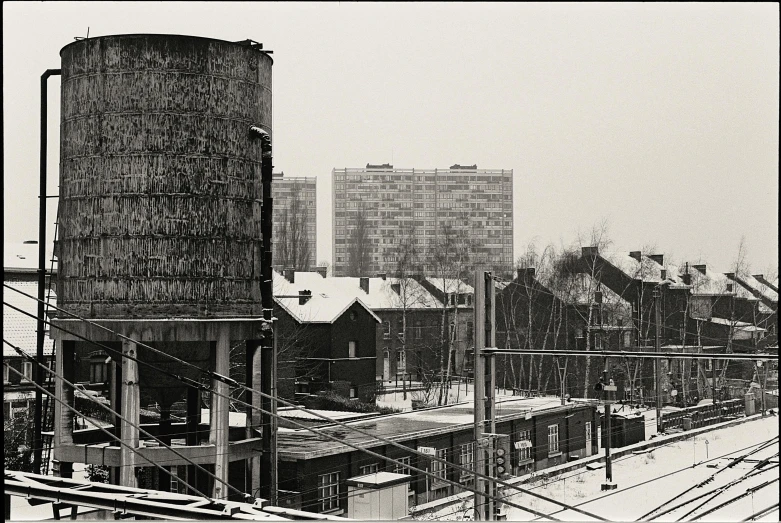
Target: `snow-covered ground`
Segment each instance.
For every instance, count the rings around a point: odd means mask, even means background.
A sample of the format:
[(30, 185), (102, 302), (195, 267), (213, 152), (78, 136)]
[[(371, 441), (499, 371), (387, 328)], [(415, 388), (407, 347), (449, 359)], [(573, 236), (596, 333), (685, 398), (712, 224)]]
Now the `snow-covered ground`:
[[(613, 460), (612, 478), (618, 489), (603, 492), (600, 487), (605, 481), (605, 469), (590, 470), (578, 469), (556, 477), (522, 485), (526, 489), (578, 508), (611, 521), (635, 521), (669, 500), (667, 505), (644, 519), (661, 521), (691, 520), (704, 512), (767, 482), (767, 485), (700, 519), (704, 521), (740, 521), (761, 510), (779, 502), (779, 438), (778, 417), (770, 417), (704, 433), (692, 438), (665, 444), (646, 453), (626, 455)], [(594, 521), (591, 517), (526, 494), (514, 494), (507, 498), (510, 502), (527, 507), (565, 521)], [(701, 499), (655, 519), (657, 514), (678, 504), (724, 486), (750, 472), (757, 461), (771, 457), (771, 463), (762, 468), (762, 472), (728, 488), (691, 515), (685, 515), (710, 496)], [(471, 513), (460, 506), (440, 509), (433, 519), (461, 519)], [(515, 507), (506, 507), (509, 521), (527, 521), (541, 518)], [(747, 460), (729, 469), (724, 468), (734, 459), (770, 440), (770, 445)], [(778, 507), (757, 521), (779, 521)], [(712, 482), (683, 494), (691, 487), (715, 474)]]

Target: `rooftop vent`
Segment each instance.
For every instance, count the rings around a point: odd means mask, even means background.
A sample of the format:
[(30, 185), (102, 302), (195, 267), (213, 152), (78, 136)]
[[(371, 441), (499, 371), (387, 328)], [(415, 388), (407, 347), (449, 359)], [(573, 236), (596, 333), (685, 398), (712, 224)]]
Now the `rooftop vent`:
[(312, 294), (311, 290), (303, 290), (299, 291), (299, 305), (303, 305), (307, 303), (311, 298)]
[(378, 272), (377, 277), (383, 279), (381, 280), (385, 281), (387, 277), (387, 274), (385, 273), (379, 273)]

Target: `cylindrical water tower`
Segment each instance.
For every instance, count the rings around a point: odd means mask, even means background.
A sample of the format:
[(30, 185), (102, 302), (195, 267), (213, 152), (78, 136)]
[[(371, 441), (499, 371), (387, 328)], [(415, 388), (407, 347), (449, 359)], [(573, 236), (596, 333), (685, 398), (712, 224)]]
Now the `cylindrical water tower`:
[[(251, 125), (271, 133), (271, 56), (253, 41), (231, 42), (190, 36), (141, 34), (108, 36), (78, 40), (62, 48), (59, 235), (56, 248), (58, 260), (58, 306), (65, 310), (52, 321), (70, 332), (54, 328), (52, 334), (58, 341), (57, 365), (66, 377), (79, 377), (79, 354), (96, 350), (84, 338), (115, 347), (124, 355), (140, 358), (153, 354), (122, 336), (151, 345), (220, 374), (229, 375), (228, 352), (238, 339), (245, 341), (250, 354), (262, 338), (261, 145), (250, 129)], [(229, 463), (250, 458), (252, 445), (259, 446), (248, 427), (240, 443), (229, 442), (228, 401), (219, 395), (211, 395), (209, 427), (200, 427), (200, 401), (198, 395), (127, 358), (106, 353), (110, 362), (106, 384), (114, 406), (137, 426), (146, 386), (160, 399), (163, 413), (158, 431), (165, 439), (186, 432), (180, 452), (211, 467), (218, 479), (211, 482), (215, 497), (225, 497)], [(72, 413), (60, 407), (55, 422), (55, 457), (64, 463), (84, 461), (116, 467), (118, 482), (136, 486), (135, 469), (155, 461), (183, 467), (189, 464), (163, 447), (145, 446), (136, 428), (117, 420), (115, 431), (141, 453), (112, 445), (99, 456), (73, 432)], [(170, 406), (180, 400), (187, 402), (187, 420), (179, 431), (171, 429)], [(73, 393), (58, 382), (60, 396), (73, 402)], [(217, 380), (210, 385), (219, 393), (228, 394), (228, 386)], [(183, 375), (186, 369), (167, 368)]]

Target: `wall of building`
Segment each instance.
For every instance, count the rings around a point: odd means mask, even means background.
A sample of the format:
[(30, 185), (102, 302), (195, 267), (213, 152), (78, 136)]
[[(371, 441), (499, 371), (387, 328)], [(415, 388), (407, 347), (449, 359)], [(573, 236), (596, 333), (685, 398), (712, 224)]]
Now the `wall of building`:
[[(457, 487), (435, 480), (415, 471), (401, 472), (396, 465), (351, 449), (345, 449), (343, 453), (304, 460), (281, 460), (279, 470), (280, 488), (302, 493), (303, 509), (321, 513), (318, 489), (318, 479), (325, 474), (338, 473), (340, 484), (340, 506), (336, 512), (347, 511), (347, 489), (343, 481), (366, 472), (360, 468), (377, 462), (379, 471), (410, 473), (412, 477), (410, 484), (414, 504), (420, 504), (468, 490), (474, 479), (451, 467), (446, 468), (446, 477), (453, 482), (461, 483), (464, 487)], [(564, 408), (538, 413), (528, 419), (522, 418), (497, 422), (495, 432), (511, 435), (511, 449), (522, 430), (531, 430), (533, 470), (540, 470), (584, 456), (587, 444), (595, 454), (598, 448), (597, 431), (599, 416), (594, 407), (579, 405), (570, 405)], [(446, 458), (450, 463), (461, 465), (461, 447), (474, 441), (473, 430), (470, 426), (454, 428), (450, 433), (399, 440), (400, 444), (413, 449), (420, 447), (432, 447), (436, 449), (446, 449)], [(391, 459), (410, 457), (411, 466), (432, 471), (431, 461), (390, 445), (380, 445), (369, 449)], [(560, 454), (548, 455), (548, 428), (551, 424), (559, 427)], [(592, 438), (590, 442), (585, 441), (585, 422), (592, 423)], [(512, 467), (517, 466), (517, 457), (514, 451), (511, 457)]]

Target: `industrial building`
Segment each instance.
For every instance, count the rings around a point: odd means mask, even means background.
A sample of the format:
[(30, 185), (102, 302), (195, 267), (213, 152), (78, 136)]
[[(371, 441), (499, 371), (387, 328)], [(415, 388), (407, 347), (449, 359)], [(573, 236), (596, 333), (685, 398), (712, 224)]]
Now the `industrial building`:
[[(364, 482), (360, 478), (368, 474), (383, 472), (409, 475), (408, 504), (412, 506), (450, 496), (474, 487), (474, 476), (379, 441), (367, 440), (367, 435), (351, 432), (343, 426), (317, 427), (321, 432), (338, 437), (339, 442), (314, 434), (306, 429), (279, 429), (280, 489), (286, 491), (286, 496), (280, 495), (280, 505), (298, 507), (304, 510), (335, 515), (351, 513), (349, 504), (358, 502), (357, 496), (348, 496), (349, 487)], [(522, 475), (596, 454), (599, 448), (597, 429), (600, 417), (595, 405), (581, 403), (568, 403), (562, 406), (560, 398), (506, 398), (497, 402), (496, 433), (509, 435), (511, 448), (510, 475)], [(419, 451), (424, 447), (455, 465), (470, 468), (475, 464), (474, 416), (471, 402), (376, 417), (346, 423), (346, 425)], [(433, 472), (436, 476), (462, 484), (463, 489), (395, 463), (380, 460), (348, 446), (344, 443), (351, 443), (413, 467)]]
[(511, 268), (513, 260), (513, 169), (477, 169), (476, 165), (466, 166), (454, 165), (447, 169), (394, 168), (391, 164), (373, 165), (368, 163), (366, 168), (349, 168), (333, 169), (333, 271), (335, 276), (365, 276), (383, 272), (393, 275), (397, 272), (401, 245), (410, 240), (423, 258), (420, 270), (425, 273), (434, 273), (433, 256), (423, 255), (447, 242), (456, 243), (471, 250), (467, 272), (475, 264), (486, 263), (498, 270)]

